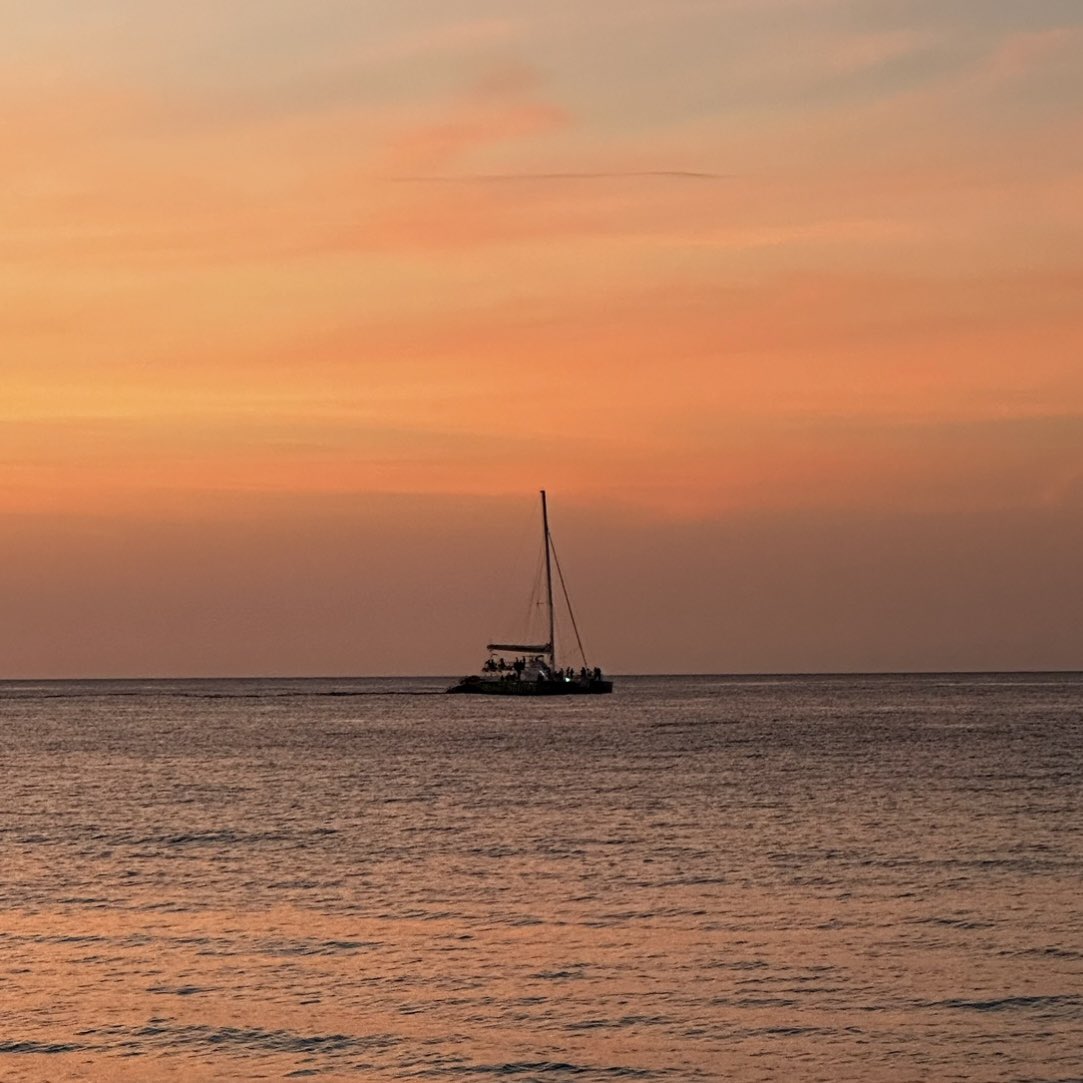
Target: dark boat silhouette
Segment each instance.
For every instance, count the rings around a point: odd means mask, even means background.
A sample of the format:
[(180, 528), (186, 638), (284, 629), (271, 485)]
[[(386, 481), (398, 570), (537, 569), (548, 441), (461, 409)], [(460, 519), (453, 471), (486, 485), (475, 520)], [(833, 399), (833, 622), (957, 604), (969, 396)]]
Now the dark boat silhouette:
[[(588, 664), (550, 534), (546, 492), (541, 490), (541, 503), (544, 550), (545, 584), (544, 602), (547, 616), (548, 640), (544, 643), (487, 643), (488, 657), (480, 673), (466, 676), (445, 691), (455, 694), (542, 696), (612, 693), (614, 682), (604, 676), (601, 669)], [(552, 571), (555, 563), (566, 607), (576, 639), (582, 666), (563, 668), (558, 665)]]

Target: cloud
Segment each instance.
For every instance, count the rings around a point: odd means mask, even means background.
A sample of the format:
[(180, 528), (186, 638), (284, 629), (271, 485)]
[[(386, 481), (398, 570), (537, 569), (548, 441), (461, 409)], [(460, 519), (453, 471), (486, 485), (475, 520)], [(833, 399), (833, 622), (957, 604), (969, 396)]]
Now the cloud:
[(394, 135), (385, 151), (389, 172), (394, 175), (438, 171), (457, 162), (471, 152), (548, 133), (571, 124), (572, 116), (566, 108), (544, 99), (538, 92), (540, 81), (537, 71), (526, 65), (505, 65), (486, 72), (465, 92), (444, 109), (442, 116), (417, 122)]
[(634, 170), (545, 172), (493, 174), (423, 175), (392, 177), (395, 182), (469, 183), (544, 182), (638, 179), (685, 180), (695, 181), (728, 179), (733, 175), (691, 170)]
[(860, 72), (882, 67), (888, 63), (911, 57), (943, 44), (942, 37), (931, 32), (908, 29), (889, 29), (877, 31), (824, 36), (812, 51), (825, 69), (840, 73)]
[(1001, 39), (982, 58), (975, 71), (976, 76), (991, 83), (1012, 82), (1064, 61), (1076, 66), (1077, 75), (1083, 43), (1083, 26), (1063, 26), (1033, 31), (1016, 32)]

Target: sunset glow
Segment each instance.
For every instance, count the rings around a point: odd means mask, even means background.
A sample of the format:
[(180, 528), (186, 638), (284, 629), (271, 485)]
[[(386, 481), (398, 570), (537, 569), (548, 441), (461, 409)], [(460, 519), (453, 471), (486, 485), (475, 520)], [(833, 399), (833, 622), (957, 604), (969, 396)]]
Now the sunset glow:
[[(450, 672), (472, 663), (480, 628), (502, 605), (479, 585), (548, 487), (591, 630), (612, 669), (1079, 668), (1083, 529), (1083, 14), (1068, 2), (888, 5), (871, 0), (522, 0), (518, 4), (269, 0), (172, 8), (115, 0), (90, 6), (56, 0), (10, 14), (3, 44), (5, 186), (0, 201), (0, 488), (4, 676), (225, 672)], [(880, 576), (839, 556), (857, 536), (874, 545)], [(906, 621), (872, 631), (872, 616), (901, 604)], [(807, 561), (805, 587), (789, 581), (799, 554)]]

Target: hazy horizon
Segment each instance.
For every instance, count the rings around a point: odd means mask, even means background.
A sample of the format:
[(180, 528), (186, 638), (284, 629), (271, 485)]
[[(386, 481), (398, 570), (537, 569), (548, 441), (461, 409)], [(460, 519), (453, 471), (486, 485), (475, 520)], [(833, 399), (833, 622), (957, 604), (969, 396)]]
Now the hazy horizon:
[[(51, 684), (148, 682), (153, 683), (218, 682), (272, 682), (305, 681), (311, 682), (417, 680), (456, 681), (460, 673), (447, 673), (351, 674), (225, 674), (214, 676), (199, 674), (138, 674), (91, 676), (28, 676), (0, 678), (1, 684)], [(733, 672), (699, 673), (695, 672), (629, 673), (607, 672), (608, 676), (620, 679), (721, 678), (738, 682), (747, 680), (791, 678), (797, 679), (875, 677), (1026, 676), (1056, 676), (1081, 674), (1083, 670), (1029, 670), (921, 670), (899, 671)]]

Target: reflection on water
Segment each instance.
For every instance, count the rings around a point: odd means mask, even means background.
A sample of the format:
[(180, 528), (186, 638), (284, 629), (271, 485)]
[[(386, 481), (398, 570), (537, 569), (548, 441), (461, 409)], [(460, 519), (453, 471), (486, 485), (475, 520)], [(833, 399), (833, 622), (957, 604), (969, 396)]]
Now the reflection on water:
[(544, 1080), (1064, 1080), (1083, 1077), (1083, 815), (1083, 676), (624, 679), (614, 697), (512, 702), (433, 695), (446, 681), (247, 681), (0, 684), (6, 755), (0, 782), (0, 980), (3, 992), (0, 1075), (5, 1080), (471, 1079)]

